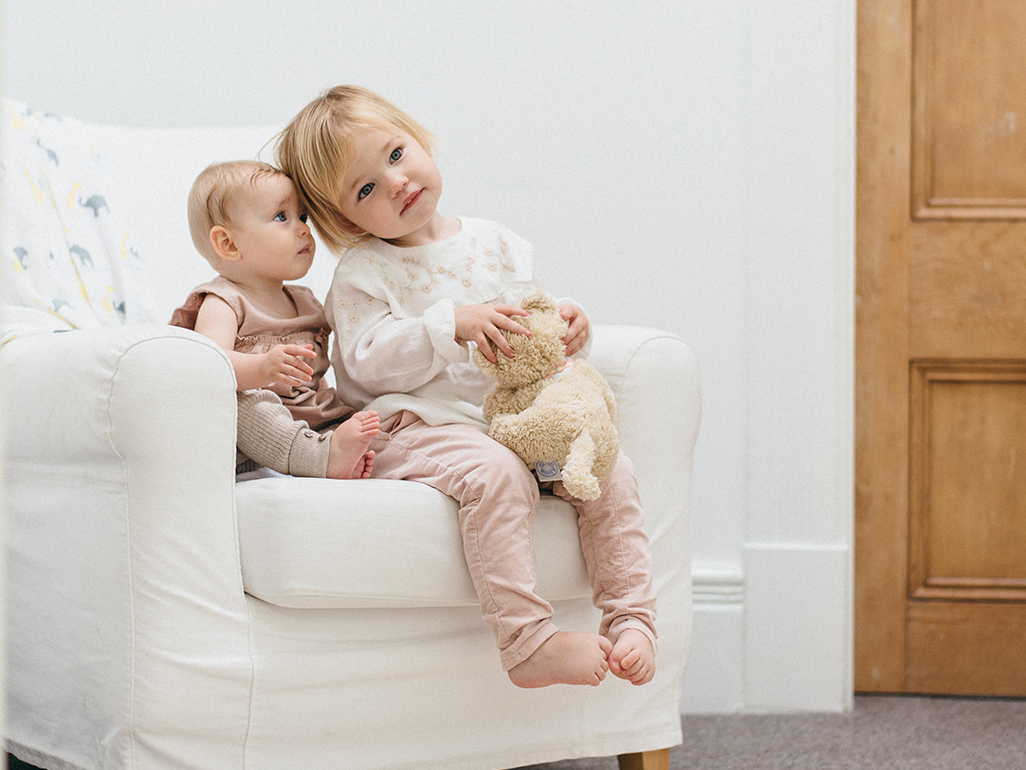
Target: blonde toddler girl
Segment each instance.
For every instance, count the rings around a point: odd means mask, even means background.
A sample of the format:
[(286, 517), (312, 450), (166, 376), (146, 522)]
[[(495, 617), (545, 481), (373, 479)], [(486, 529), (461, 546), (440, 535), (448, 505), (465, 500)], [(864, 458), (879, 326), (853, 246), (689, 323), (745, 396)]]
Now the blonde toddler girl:
[[(489, 340), (507, 357), (513, 352), (499, 330), (528, 333), (515, 319), (527, 313), (515, 306), (536, 284), (530, 245), (501, 225), (481, 220), (445, 217), (437, 211), (443, 181), (431, 154), (431, 136), (413, 119), (377, 95), (358, 87), (340, 85), (305, 107), (277, 138), (276, 159), (303, 196), (312, 221), (328, 247), (341, 254), (325, 306), (335, 334), (332, 356), (339, 392), (347, 402), (378, 411), (382, 431), (370, 444), (375, 452), (374, 477), (415, 480), (432, 486), (457, 500), (465, 555), (486, 622), (496, 637), (501, 662), (513, 684), (526, 688), (562, 683), (598, 685), (609, 671), (638, 685), (648, 682), (655, 672), (655, 595), (651, 581), (651, 558), (633, 471), (623, 455), (597, 501), (574, 500), (557, 481), (551, 491), (572, 503), (579, 513), (581, 543), (601, 618), (599, 634), (560, 631), (553, 621), (553, 607), (536, 593), (532, 536), (533, 517), (540, 486), (520, 457), (488, 437), (481, 404), (491, 382), (470, 361), (471, 344), (493, 360)], [(570, 303), (560, 306), (571, 327), (564, 341), (569, 356), (579, 352), (588, 341), (587, 315)]]

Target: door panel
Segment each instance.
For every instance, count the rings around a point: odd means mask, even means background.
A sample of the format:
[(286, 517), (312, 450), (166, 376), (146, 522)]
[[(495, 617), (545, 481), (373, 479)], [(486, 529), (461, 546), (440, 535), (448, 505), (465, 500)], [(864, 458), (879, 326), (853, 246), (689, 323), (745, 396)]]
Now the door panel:
[(1026, 356), (1026, 262), (1023, 255), (1026, 244), (1026, 222), (1012, 221), (914, 221), (909, 223), (908, 283), (909, 289), (909, 356), (914, 359), (934, 358), (1017, 359)]
[(1026, 79), (1022, 75), (1022, 44), (1026, 37), (1026, 18), (1020, 0), (917, 0), (914, 5), (915, 17), (913, 52), (915, 109), (914, 122), (914, 210), (917, 218), (944, 217), (980, 218), (1022, 215), (1026, 202), (1026, 114)]
[(1021, 514), (1021, 501), (1026, 500), (1026, 366), (951, 361), (942, 363), (917, 363), (913, 368), (912, 397), (912, 509), (910, 519), (909, 596), (914, 599), (940, 599), (965, 601), (1026, 599), (1026, 533)]
[(1022, 630), (1026, 621), (1026, 608), (1022, 604), (918, 602), (911, 604), (909, 614), (908, 657), (910, 662), (905, 687), (906, 692), (957, 695), (1022, 696), (1026, 689), (1026, 662), (1022, 651), (1023, 641)]

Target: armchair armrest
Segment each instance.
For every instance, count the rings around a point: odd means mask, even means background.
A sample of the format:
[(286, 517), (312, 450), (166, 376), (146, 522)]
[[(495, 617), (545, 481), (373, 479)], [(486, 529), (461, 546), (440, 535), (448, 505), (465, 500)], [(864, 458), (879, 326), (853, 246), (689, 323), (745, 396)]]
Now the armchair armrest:
[(180, 698), (190, 707), (175, 710), (174, 719), (193, 714), (193, 723), (176, 727), (222, 739), (238, 719), (240, 747), (248, 708), (251, 661), (228, 666), (246, 686), (223, 689), (215, 698), (206, 698), (202, 659), (217, 647), (227, 652), (246, 650), (247, 618), (242, 586), (233, 495), (236, 405), (233, 373), (226, 356), (203, 336), (168, 326), (129, 326), (16, 338), (0, 350), (7, 397), (8, 739), (16, 745), (20, 730), (107, 736), (100, 757), (67, 756), (75, 766), (125, 766), (135, 725), (151, 735), (160, 735), (161, 710)]
[[(652, 486), (651, 479), (671, 477), (685, 483), (690, 493), (690, 466), (700, 424), (701, 408), (700, 372), (697, 357), (687, 344), (676, 335), (650, 328), (620, 325), (595, 325), (589, 360), (608, 381), (617, 401), (617, 420), (623, 452), (634, 462), (642, 489)], [(649, 500), (649, 504), (663, 501)]]

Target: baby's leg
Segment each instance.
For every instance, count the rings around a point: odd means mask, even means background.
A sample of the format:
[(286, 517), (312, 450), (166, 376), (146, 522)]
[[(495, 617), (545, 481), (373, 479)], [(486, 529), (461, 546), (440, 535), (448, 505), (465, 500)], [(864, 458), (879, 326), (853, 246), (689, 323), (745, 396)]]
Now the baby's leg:
[(379, 433), (379, 419), (377, 413), (372, 410), (365, 412), (357, 412), (335, 428), (331, 437), (326, 477), (337, 479), (357, 479), (370, 477), (375, 452), (368, 451), (371, 440)]
[(599, 633), (614, 642), (608, 661), (612, 674), (641, 685), (653, 678), (655, 667), (655, 592), (652, 583), (650, 545), (643, 526), (643, 516), (632, 466), (622, 453), (610, 477), (600, 485), (602, 495), (595, 501), (582, 501), (572, 497), (560, 482), (553, 484), (553, 492), (572, 503), (578, 511), (581, 543), (593, 590), (593, 601), (603, 613)]
[(274, 392), (263, 389), (252, 389), (238, 393), (237, 448), (246, 456), (260, 465), (284, 474), (324, 478), (329, 452), (329, 436), (320, 434), (310, 429), (306, 422), (296, 420)]

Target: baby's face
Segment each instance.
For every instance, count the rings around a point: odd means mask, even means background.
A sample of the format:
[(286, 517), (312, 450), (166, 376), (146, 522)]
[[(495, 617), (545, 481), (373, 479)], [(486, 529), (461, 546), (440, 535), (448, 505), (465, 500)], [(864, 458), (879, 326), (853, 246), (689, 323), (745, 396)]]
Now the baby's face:
[(429, 153), (411, 136), (395, 127), (369, 127), (361, 130), (353, 137), (351, 147), (353, 160), (340, 186), (340, 211), (360, 230), (398, 245), (415, 245), (425, 242), (425, 231), (435, 215), (442, 188), (441, 174)]
[(307, 220), (306, 212), (299, 199), (291, 179), (283, 174), (261, 174), (240, 188), (233, 206), (232, 235), (243, 257), (239, 264), (251, 278), (272, 281), (285, 281), (296, 280), (306, 275), (313, 261), (315, 245)]

